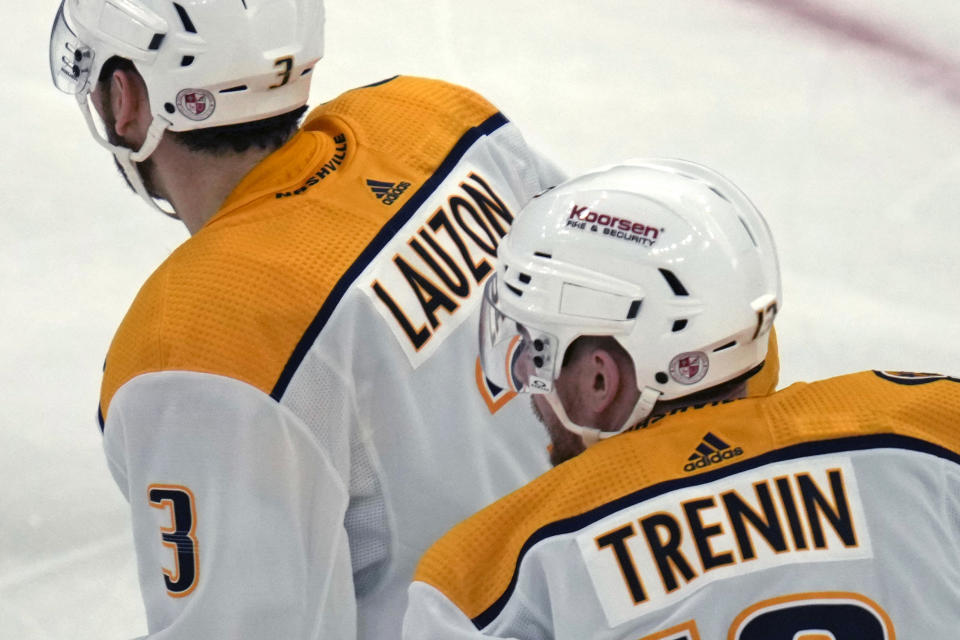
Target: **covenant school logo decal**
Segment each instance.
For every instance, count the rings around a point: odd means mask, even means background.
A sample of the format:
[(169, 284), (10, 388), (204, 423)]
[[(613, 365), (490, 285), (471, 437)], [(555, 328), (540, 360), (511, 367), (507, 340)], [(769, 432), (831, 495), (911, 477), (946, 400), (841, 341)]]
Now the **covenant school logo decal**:
[(177, 107), (180, 113), (191, 120), (198, 121), (205, 120), (212, 116), (215, 110), (216, 104), (213, 94), (205, 90), (187, 89), (180, 92), (177, 97)]
[(670, 374), (673, 379), (678, 382), (685, 385), (691, 385), (696, 383), (703, 379), (706, 375), (709, 367), (709, 361), (705, 353), (699, 352), (687, 352), (674, 357), (670, 364)]

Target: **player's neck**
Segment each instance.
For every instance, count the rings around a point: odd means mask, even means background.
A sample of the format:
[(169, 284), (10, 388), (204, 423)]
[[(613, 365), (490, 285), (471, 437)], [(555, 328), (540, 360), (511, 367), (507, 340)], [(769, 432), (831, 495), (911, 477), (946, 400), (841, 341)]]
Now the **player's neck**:
[(165, 138), (153, 155), (156, 186), (173, 207), (191, 235), (199, 231), (220, 208), (226, 199), (248, 173), (272, 151), (256, 148), (245, 152), (219, 155), (190, 151), (187, 147)]

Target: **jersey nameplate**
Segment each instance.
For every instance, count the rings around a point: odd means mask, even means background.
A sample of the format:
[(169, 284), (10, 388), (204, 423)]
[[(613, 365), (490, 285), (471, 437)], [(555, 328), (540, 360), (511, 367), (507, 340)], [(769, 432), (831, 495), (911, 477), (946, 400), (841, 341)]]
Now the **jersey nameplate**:
[(482, 169), (465, 160), (460, 162), (443, 183), (427, 199), (360, 280), (360, 285), (373, 300), (375, 307), (387, 323), (414, 369), (423, 363), (436, 349), (470, 314), (470, 310), (480, 301), (482, 285), (494, 270), (497, 248), (513, 221), (515, 212), (523, 203), (515, 202), (509, 190), (501, 187)]
[(576, 537), (578, 545), (609, 624), (614, 626), (679, 601), (712, 582), (793, 563), (851, 560), (872, 557), (870, 538), (852, 464), (847, 457), (829, 456), (769, 465), (706, 484), (680, 490), (646, 501), (595, 523)]

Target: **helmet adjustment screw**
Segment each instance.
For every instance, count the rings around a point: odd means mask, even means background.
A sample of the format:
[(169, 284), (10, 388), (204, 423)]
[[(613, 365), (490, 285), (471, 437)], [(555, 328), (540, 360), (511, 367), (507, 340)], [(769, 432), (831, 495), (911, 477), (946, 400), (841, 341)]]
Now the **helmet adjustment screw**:
[(656, 381), (660, 384), (665, 384), (669, 381), (668, 375), (664, 372), (656, 372), (655, 377)]
[(538, 368), (540, 368), (544, 365), (544, 361), (543, 357), (539, 356), (534, 356), (533, 361), (534, 365)]

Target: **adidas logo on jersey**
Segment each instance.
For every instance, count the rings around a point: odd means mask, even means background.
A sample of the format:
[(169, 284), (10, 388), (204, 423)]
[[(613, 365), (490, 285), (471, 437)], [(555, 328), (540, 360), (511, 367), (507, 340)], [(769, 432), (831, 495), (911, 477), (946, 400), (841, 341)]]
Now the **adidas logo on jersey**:
[(376, 197), (381, 200), (382, 204), (389, 206), (393, 204), (412, 184), (407, 182), (394, 183), (368, 179), (366, 183)]
[(684, 467), (685, 472), (690, 472), (743, 455), (743, 450), (739, 447), (732, 447), (714, 434), (708, 432), (692, 454), (688, 457), (689, 462)]

